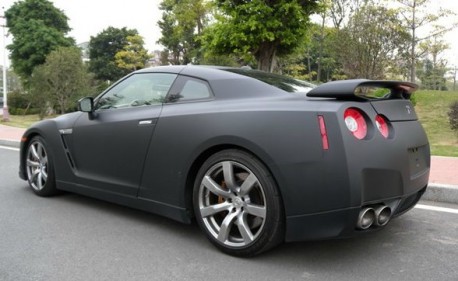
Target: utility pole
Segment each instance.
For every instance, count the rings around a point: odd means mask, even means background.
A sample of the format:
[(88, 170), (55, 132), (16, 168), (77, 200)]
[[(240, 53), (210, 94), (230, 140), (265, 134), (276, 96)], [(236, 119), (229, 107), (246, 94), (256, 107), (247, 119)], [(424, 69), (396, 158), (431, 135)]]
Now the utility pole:
[(457, 67), (455, 64), (454, 68), (453, 81), (453, 91), (457, 90), (456, 89), (456, 85), (457, 71)]
[(7, 61), (6, 48), (6, 39), (7, 35), (5, 31), (6, 27), (6, 19), (4, 15), (4, 7), (2, 7), (3, 11), (3, 16), (0, 17), (3, 19), (3, 23), (1, 25), (3, 33), (2, 39), (3, 45), (2, 44), (3, 52), (3, 68), (2, 66), (3, 72), (3, 121), (10, 121), (8, 108), (7, 99), (7, 70), (6, 65)]

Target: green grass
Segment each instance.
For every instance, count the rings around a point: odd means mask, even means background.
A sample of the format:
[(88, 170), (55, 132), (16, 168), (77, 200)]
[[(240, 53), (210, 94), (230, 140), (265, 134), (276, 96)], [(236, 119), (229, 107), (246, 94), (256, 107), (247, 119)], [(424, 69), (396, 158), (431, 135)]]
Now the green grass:
[(458, 132), (451, 131), (448, 114), (450, 106), (453, 102), (458, 100), (458, 91), (453, 92), (435, 91), (427, 91), (423, 90), (415, 93), (416, 105), (416, 111), (429, 139), (431, 148), (431, 152), (433, 155), (458, 157)]
[[(416, 105), (416, 111), (422, 124), (425, 129), (429, 139), (431, 147), (431, 151), (433, 155), (448, 156), (458, 157), (458, 133), (451, 130), (447, 113), (451, 104), (458, 99), (458, 91), (453, 92), (435, 91), (426, 91), (422, 90), (415, 93)], [(1, 122), (1, 124), (15, 127), (26, 128), (39, 120), (38, 115), (10, 115), (11, 122)]]
[[(6, 121), (1, 120), (0, 124), (15, 127), (23, 128), (27, 128), (31, 126), (33, 124), (39, 121), (40, 121), (40, 119), (38, 115), (10, 115), (10, 121), (4, 122)], [(55, 116), (53, 116), (48, 117), (51, 118)]]

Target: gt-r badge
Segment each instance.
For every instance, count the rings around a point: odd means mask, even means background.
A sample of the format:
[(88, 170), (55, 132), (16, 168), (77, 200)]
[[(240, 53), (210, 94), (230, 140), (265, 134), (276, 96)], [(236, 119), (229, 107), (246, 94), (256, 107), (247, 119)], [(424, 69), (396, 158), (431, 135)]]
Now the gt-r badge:
[(71, 129), (60, 129), (59, 132), (61, 135), (65, 135), (72, 134), (73, 132), (73, 130)]

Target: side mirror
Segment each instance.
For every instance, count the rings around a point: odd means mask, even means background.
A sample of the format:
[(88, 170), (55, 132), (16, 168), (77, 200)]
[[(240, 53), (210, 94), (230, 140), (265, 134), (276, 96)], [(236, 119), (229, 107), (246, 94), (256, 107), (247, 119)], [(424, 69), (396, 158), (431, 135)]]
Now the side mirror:
[(94, 101), (92, 97), (87, 97), (80, 99), (78, 102), (78, 110), (83, 112), (87, 112), (89, 120), (93, 120), (95, 118), (94, 107)]
[(94, 111), (94, 107), (93, 98), (91, 97), (87, 97), (80, 99), (78, 102), (78, 110), (84, 112), (91, 113)]

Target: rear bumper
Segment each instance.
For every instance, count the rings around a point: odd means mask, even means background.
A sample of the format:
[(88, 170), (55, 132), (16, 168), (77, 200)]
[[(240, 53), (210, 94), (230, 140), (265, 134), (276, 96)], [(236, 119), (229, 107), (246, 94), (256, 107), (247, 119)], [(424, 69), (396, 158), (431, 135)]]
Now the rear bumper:
[(289, 163), (279, 167), (285, 180), (282, 186), (284, 197), (287, 224), (286, 241), (324, 239), (351, 236), (368, 231), (383, 228), (379, 226), (363, 231), (356, 229), (359, 214), (362, 208), (384, 205), (391, 209), (391, 217), (398, 216), (413, 207), (425, 191), (428, 184), (430, 169), (430, 151), (427, 137), (420, 123), (415, 120), (397, 121), (391, 123), (393, 133), (387, 140), (377, 130), (372, 121), (368, 121), (368, 137), (358, 141), (348, 130), (341, 117), (345, 109), (352, 106), (359, 108), (368, 115), (368, 120), (375, 120), (376, 113), (369, 104), (361, 103), (343, 105), (337, 113), (324, 113), (329, 139), (329, 150), (322, 150), (322, 156), (312, 159), (304, 157), (304, 162)]
[[(285, 239), (286, 242), (311, 240), (315, 240), (350, 237), (358, 235), (383, 228), (374, 226), (366, 230), (357, 230), (356, 227), (358, 216), (362, 206), (350, 208), (306, 215), (292, 216), (286, 218), (287, 229)], [(392, 206), (392, 217), (396, 217), (406, 212), (414, 207), (426, 190), (426, 186), (411, 194), (401, 197), (380, 201), (377, 203)]]

